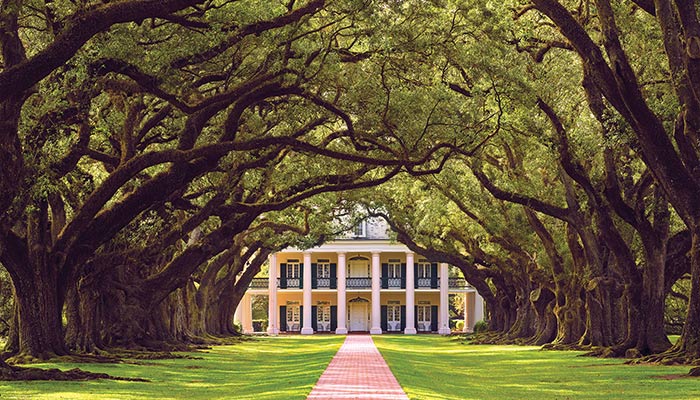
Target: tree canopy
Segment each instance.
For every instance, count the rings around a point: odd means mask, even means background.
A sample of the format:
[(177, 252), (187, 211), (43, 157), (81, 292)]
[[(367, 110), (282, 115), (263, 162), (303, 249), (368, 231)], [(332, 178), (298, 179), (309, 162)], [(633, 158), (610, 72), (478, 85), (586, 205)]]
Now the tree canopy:
[[(692, 362), (700, 357), (700, 206), (699, 202), (700, 24), (692, 2), (510, 0), (498, 3), (469, 0), (322, 0), (261, 2), (250, 0), (151, 1), (8, 0), (0, 2), (0, 262), (11, 279), (14, 309), (6, 352), (14, 361), (123, 347), (165, 350), (235, 334), (231, 313), (269, 254), (292, 244), (309, 247), (335, 235), (334, 216), (363, 204), (369, 214), (386, 218), (403, 243), (422, 255), (457, 266), (486, 300), (491, 333), (482, 340), (527, 342), (617, 356), (653, 356), (647, 360)], [(664, 305), (679, 279), (691, 276), (682, 337), (673, 348), (664, 331)], [(0, 277), (0, 295), (7, 298), (5, 280)]]

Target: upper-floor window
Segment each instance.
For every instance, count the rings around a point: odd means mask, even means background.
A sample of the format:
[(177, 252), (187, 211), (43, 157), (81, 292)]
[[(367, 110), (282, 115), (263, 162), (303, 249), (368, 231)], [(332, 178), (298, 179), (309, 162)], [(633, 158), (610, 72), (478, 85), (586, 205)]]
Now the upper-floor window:
[(300, 263), (296, 260), (288, 260), (287, 265), (287, 278), (300, 278)]
[(363, 238), (367, 236), (366, 231), (366, 222), (362, 221), (356, 225), (353, 230), (353, 236)]
[(330, 278), (330, 263), (325, 260), (320, 260), (317, 264), (317, 277), (320, 278)]
[(401, 276), (401, 264), (399, 260), (389, 260), (388, 267), (388, 277), (391, 278), (400, 278)]
[(418, 267), (418, 277), (421, 278), (430, 278), (431, 276), (431, 265), (429, 262), (421, 260), (418, 264), (417, 269)]

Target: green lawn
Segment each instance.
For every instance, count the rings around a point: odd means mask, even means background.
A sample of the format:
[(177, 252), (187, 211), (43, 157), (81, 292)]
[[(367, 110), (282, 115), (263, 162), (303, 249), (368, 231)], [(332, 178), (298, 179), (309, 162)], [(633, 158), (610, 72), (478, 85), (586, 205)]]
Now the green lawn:
[[(537, 347), (464, 345), (453, 339), (432, 335), (405, 336), (399, 335), (374, 336), (375, 342), (411, 399), (620, 399), (700, 399), (700, 379), (664, 379), (659, 377), (686, 373), (689, 367), (628, 366), (617, 360), (577, 357), (575, 352), (539, 351)], [(343, 336), (315, 335), (271, 338), (264, 337), (231, 346), (218, 346), (206, 353), (193, 353), (203, 360), (182, 359), (174, 360), (142, 361), (140, 365), (128, 364), (39, 364), (43, 367), (79, 368), (126, 377), (138, 377), (150, 379), (148, 383), (103, 380), (86, 382), (0, 382), (0, 399), (239, 399), (304, 399), (343, 341)]]
[(679, 399), (700, 399), (700, 378), (664, 379), (659, 376), (688, 373), (689, 367), (645, 366), (633, 366), (623, 365), (624, 360), (577, 357), (575, 352), (541, 351), (537, 347), (469, 345), (461, 344), (453, 339), (430, 335), (409, 336), (385, 335), (373, 339), (400, 383), (411, 399), (572, 399)]
[(84, 382), (0, 382), (0, 399), (193, 399), (304, 399), (341, 345), (344, 338), (326, 335), (311, 337), (293, 337), (261, 338), (230, 346), (217, 346), (209, 352), (192, 354), (204, 358), (200, 360), (182, 359), (171, 360), (143, 361), (143, 365), (121, 364), (39, 364), (35, 366), (66, 369), (78, 367), (95, 372), (103, 372), (117, 376), (146, 378), (152, 381), (147, 383), (104, 380)]

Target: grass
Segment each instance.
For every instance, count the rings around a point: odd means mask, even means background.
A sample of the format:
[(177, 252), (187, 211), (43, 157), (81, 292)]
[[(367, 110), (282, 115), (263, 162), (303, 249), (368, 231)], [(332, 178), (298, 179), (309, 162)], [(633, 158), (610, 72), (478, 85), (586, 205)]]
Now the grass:
[(700, 398), (700, 380), (693, 378), (668, 379), (671, 374), (687, 374), (689, 367), (678, 367), (643, 365), (628, 366), (623, 364), (624, 360), (575, 357), (580, 353), (556, 351), (540, 351), (538, 347), (471, 345), (464, 345), (453, 339), (436, 336), (396, 336), (384, 335), (373, 339), (400, 383), (411, 399), (577, 399), (655, 399), (674, 400)]
[[(624, 360), (577, 357), (575, 352), (540, 351), (538, 347), (466, 345), (453, 339), (432, 335), (381, 335), (373, 338), (402, 386), (411, 399), (465, 400), (470, 399), (657, 399), (680, 400), (700, 398), (700, 380), (690, 378), (668, 379), (687, 372), (689, 367), (676, 367), (641, 365), (629, 366), (623, 364)], [(304, 399), (343, 341), (343, 336), (316, 335), (312, 336), (262, 337), (231, 346), (218, 346), (207, 352), (191, 354), (204, 359), (145, 360), (135, 364), (37, 364), (42, 367), (67, 369), (77, 367), (96, 372), (103, 372), (118, 376), (147, 378), (149, 383), (102, 380), (85, 382), (0, 382), (0, 399), (260, 399)]]
[(150, 361), (144, 360), (141, 365), (127, 364), (36, 364), (41, 367), (67, 369), (78, 367), (94, 372), (102, 372), (117, 376), (146, 378), (152, 381), (146, 383), (104, 380), (81, 382), (0, 382), (0, 399), (260, 399), (305, 399), (315, 383), (342, 343), (343, 337), (316, 335), (312, 337), (294, 337), (261, 338), (230, 346), (218, 346), (205, 353), (195, 353), (201, 360), (183, 359)]

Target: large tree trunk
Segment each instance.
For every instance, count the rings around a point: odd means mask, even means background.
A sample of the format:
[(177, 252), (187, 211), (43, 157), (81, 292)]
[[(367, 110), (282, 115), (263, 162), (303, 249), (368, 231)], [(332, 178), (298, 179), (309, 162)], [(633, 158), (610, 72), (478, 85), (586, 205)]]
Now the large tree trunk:
[(585, 310), (584, 303), (579, 294), (579, 290), (572, 288), (573, 285), (562, 285), (556, 293), (556, 302), (554, 306), (553, 311), (557, 321), (557, 330), (555, 339), (553, 340), (553, 344), (566, 346), (576, 344), (583, 334), (585, 324)]
[(685, 356), (692, 359), (700, 359), (700, 228), (695, 228), (691, 229), (691, 247), (690, 251), (691, 267), (691, 287), (685, 324), (681, 336), (671, 350), (675, 353), (680, 353)]
[(643, 282), (641, 290), (641, 297), (638, 312), (638, 320), (639, 330), (635, 347), (641, 354), (647, 354), (660, 353), (668, 349), (671, 345), (665, 332), (664, 323), (665, 301), (664, 275), (665, 263), (665, 253), (653, 255), (656, 257), (648, 257), (646, 265), (643, 272)]
[(99, 328), (101, 324), (101, 306), (102, 298), (99, 291), (97, 279), (96, 278), (97, 274), (90, 274), (83, 277), (78, 284), (74, 285), (68, 292), (66, 304), (66, 317), (67, 321), (66, 332), (66, 344), (73, 350), (88, 353), (93, 353), (100, 349), (104, 349), (104, 345), (102, 341), (102, 333)]
[(51, 273), (51, 271), (43, 271), (34, 275), (34, 280), (30, 279), (14, 282), (19, 325), (18, 333), (19, 343), (17, 359), (36, 358), (45, 360), (58, 355), (65, 355), (69, 353), (64, 342), (62, 321), (61, 317), (62, 303), (60, 299), (56, 274)]
[(535, 329), (534, 323), (536, 316), (534, 309), (530, 300), (530, 285), (525, 285), (521, 282), (515, 289), (515, 318), (512, 325), (507, 333), (507, 339), (529, 339), (533, 337), (535, 333), (534, 327)]
[(557, 320), (553, 311), (556, 299), (554, 293), (549, 289), (541, 287), (531, 292), (530, 299), (536, 315), (535, 333), (529, 342), (540, 346), (550, 342), (555, 339), (557, 332)]

